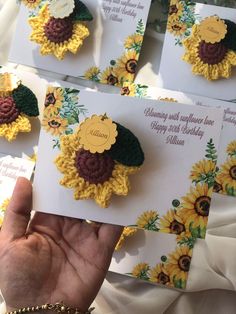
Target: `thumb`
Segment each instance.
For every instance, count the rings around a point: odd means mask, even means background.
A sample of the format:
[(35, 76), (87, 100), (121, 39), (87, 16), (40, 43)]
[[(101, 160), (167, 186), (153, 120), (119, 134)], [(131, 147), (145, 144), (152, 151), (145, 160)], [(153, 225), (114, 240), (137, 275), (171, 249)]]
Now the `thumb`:
[(1, 236), (8, 239), (9, 241), (13, 241), (24, 236), (25, 235), (30, 218), (31, 209), (32, 205), (32, 187), (31, 182), (24, 178), (18, 178), (11, 200), (6, 211), (1, 232)]

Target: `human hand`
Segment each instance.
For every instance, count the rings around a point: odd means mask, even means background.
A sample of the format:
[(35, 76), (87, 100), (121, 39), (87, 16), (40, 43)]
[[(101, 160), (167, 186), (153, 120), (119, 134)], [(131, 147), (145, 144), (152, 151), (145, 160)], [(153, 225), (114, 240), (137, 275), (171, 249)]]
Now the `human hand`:
[(17, 182), (11, 201), (6, 212), (0, 235), (0, 287), (9, 311), (19, 308), (63, 301), (68, 306), (78, 308), (82, 311), (86, 311), (94, 300), (101, 286), (108, 269), (115, 246), (122, 232), (122, 227), (104, 224), (90, 224), (81, 220), (40, 213), (36, 212), (30, 223), (30, 218), (32, 203), (32, 187), (30, 181), (20, 177)]

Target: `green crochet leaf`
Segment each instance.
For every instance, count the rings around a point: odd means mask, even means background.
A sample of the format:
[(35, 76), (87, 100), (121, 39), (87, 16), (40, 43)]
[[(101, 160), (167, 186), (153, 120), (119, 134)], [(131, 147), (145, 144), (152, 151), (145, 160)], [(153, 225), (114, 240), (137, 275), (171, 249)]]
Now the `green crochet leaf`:
[(39, 115), (38, 102), (38, 101), (34, 93), (27, 87), (21, 84), (18, 88), (13, 91), (13, 98), (15, 102), (18, 109), (23, 113), (31, 117), (35, 117)]
[(75, 0), (75, 7), (73, 12), (71, 16), (74, 22), (75, 21), (92, 21), (93, 19), (93, 17), (89, 10), (85, 4), (79, 0)]
[(118, 135), (116, 139), (116, 142), (107, 153), (116, 161), (124, 165), (129, 166), (137, 166), (137, 167), (142, 165), (144, 161), (144, 154), (142, 150), (141, 146), (136, 136), (129, 130), (121, 125), (117, 123), (116, 122)]

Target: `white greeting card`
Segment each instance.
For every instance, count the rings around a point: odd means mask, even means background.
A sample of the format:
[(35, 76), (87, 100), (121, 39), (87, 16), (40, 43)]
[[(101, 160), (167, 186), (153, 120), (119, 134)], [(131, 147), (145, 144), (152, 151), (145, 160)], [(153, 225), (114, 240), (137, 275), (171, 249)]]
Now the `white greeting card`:
[[(193, 237), (205, 237), (206, 227), (214, 181), (216, 154), (222, 126), (223, 113), (221, 109), (198, 107), (124, 97), (100, 93), (49, 86), (46, 98), (46, 106), (43, 117), (35, 179), (34, 209), (55, 214), (129, 226), (131, 225), (150, 230), (179, 234), (183, 232), (190, 232)], [(81, 178), (78, 171), (77, 155), (78, 151), (76, 144), (78, 126), (85, 118), (94, 115), (105, 115), (115, 122), (128, 129), (138, 138), (145, 156), (145, 160), (139, 172), (129, 177), (131, 188), (127, 197), (113, 195), (110, 206), (106, 208), (100, 208), (93, 199), (85, 200), (74, 200), (79, 197), (94, 196), (98, 204), (110, 188), (108, 179), (97, 189), (96, 184), (89, 184), (86, 176)], [(199, 163), (205, 163), (209, 165), (208, 181), (195, 183), (195, 173)], [(126, 187), (126, 178), (118, 178), (120, 171), (112, 173), (114, 194), (122, 194)], [(125, 149), (125, 154), (118, 150), (122, 158), (127, 158), (133, 162), (137, 156), (137, 151), (132, 142)], [(125, 173), (130, 174), (134, 168), (127, 167)], [(82, 183), (84, 192), (79, 191)], [(124, 165), (117, 163), (123, 170)], [(63, 135), (63, 143), (59, 136)]]
[(15, 186), (18, 177), (24, 177), (30, 179), (32, 175), (35, 164), (33, 161), (25, 159), (0, 154), (0, 226), (1, 226), (6, 208), (8, 204)]
[[(217, 166), (216, 181), (214, 187), (215, 192), (231, 196), (236, 196), (236, 119), (236, 108), (234, 103), (223, 101), (186, 93), (174, 91), (137, 84), (126, 84), (120, 92), (124, 95), (134, 96), (144, 98), (160, 100), (170, 102), (190, 104), (188, 105), (206, 106), (218, 108), (222, 108), (224, 111), (223, 125), (220, 142), (218, 150)], [(203, 167), (199, 172), (199, 176), (198, 180), (203, 180), (207, 179)]]
[[(93, 21), (86, 21), (86, 26), (90, 35), (84, 39), (83, 45), (75, 55), (68, 51), (63, 60), (59, 60), (52, 54), (41, 56), (39, 44), (29, 40), (32, 30), (28, 22), (28, 18), (34, 18), (41, 15), (40, 23), (35, 26), (35, 37), (45, 38), (45, 24), (50, 23), (45, 16), (45, 6), (49, 5), (49, 1), (42, 0), (26, 8), (23, 2), (20, 11), (18, 24), (13, 42), (10, 56), (10, 60), (16, 63), (23, 64), (58, 73), (87, 79), (106, 84), (115, 85), (122, 85), (124, 81), (133, 81), (141, 49), (151, 0), (118, 0), (114, 1), (108, 0), (84, 0), (83, 2), (93, 17)], [(54, 44), (50, 44), (44, 49), (50, 53)], [(54, 36), (57, 28), (55, 25), (51, 27)], [(84, 22), (77, 20), (77, 26), (82, 24), (84, 28)], [(67, 42), (62, 46), (66, 49)], [(76, 45), (76, 41), (74, 41), (72, 46)], [(58, 35), (63, 36), (63, 31)], [(69, 26), (64, 29), (68, 31)], [(60, 24), (59, 28), (64, 26)], [(46, 38), (43, 42), (47, 42)]]
[(192, 258), (194, 242), (192, 238), (182, 237), (171, 234), (156, 233), (148, 231), (125, 229), (123, 234), (114, 253), (110, 267), (110, 271), (126, 275), (146, 281), (150, 283), (163, 285), (170, 288), (185, 289), (187, 284), (188, 276), (191, 269), (191, 258)]
[[(225, 21), (230, 21), (231, 25), (235, 25), (236, 21), (236, 9), (201, 4), (191, 1), (173, 0), (170, 7), (169, 16), (159, 72), (162, 83), (161, 87), (174, 90), (187, 92), (208, 97), (231, 101), (236, 100), (236, 92), (235, 88), (236, 80), (236, 52), (230, 49), (226, 48), (225, 43), (221, 43), (210, 44), (199, 40), (198, 33), (198, 25), (205, 19), (212, 16), (216, 16)], [(235, 36), (235, 29), (228, 26), (228, 32), (231, 28), (230, 36)], [(207, 79), (204, 75), (211, 77), (219, 75), (220, 79)], [(229, 43), (231, 39), (226, 38)], [(228, 79), (222, 77), (224, 76), (228, 77)], [(213, 28), (213, 32), (216, 32)]]

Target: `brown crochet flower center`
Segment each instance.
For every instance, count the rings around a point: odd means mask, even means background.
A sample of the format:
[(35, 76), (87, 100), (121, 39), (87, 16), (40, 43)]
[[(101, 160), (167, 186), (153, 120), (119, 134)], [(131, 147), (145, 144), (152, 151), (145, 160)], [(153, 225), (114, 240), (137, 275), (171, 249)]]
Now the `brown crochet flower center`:
[(16, 120), (20, 113), (20, 112), (17, 108), (15, 103), (13, 97), (0, 97), (0, 124), (10, 123)]
[(201, 41), (199, 45), (199, 49), (198, 53), (201, 60), (205, 63), (211, 65), (217, 64), (221, 62), (225, 57), (228, 51), (228, 50), (222, 43), (218, 43), (212, 44), (204, 42), (206, 41)]
[(82, 149), (76, 153), (76, 158), (75, 163), (78, 170), (79, 176), (83, 178), (86, 181), (92, 184), (102, 184), (107, 181), (112, 177), (112, 173), (114, 169), (115, 164), (113, 160), (110, 156), (105, 153), (101, 154), (97, 153), (93, 154), (88, 151)]
[(46, 36), (48, 40), (54, 43), (62, 43), (69, 40), (72, 36), (73, 32), (73, 23), (71, 19), (70, 18), (66, 18), (62, 19), (51, 17), (44, 27), (45, 36)]

